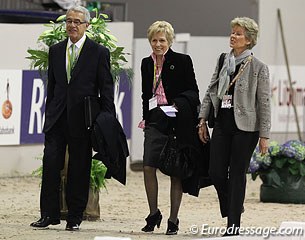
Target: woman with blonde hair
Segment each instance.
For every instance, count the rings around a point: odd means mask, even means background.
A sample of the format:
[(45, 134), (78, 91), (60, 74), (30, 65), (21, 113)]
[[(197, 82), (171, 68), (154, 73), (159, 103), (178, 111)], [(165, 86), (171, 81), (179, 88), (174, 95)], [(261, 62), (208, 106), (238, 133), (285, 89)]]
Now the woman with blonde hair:
[[(163, 21), (155, 21), (148, 29), (147, 36), (152, 49), (151, 55), (143, 59), (141, 64), (142, 84), (142, 102), (143, 118), (139, 125), (144, 131), (144, 152), (143, 161), (144, 181), (150, 213), (145, 220), (147, 224), (141, 230), (145, 232), (150, 232), (154, 231), (155, 226), (160, 227), (162, 216), (161, 212), (158, 207), (158, 184), (156, 172), (161, 151), (167, 140), (170, 133), (175, 130), (177, 137), (177, 142), (193, 138), (192, 131), (188, 131), (188, 123), (190, 128), (194, 130), (194, 135), (197, 135), (196, 125), (198, 121), (197, 107), (200, 103), (199, 98), (199, 92), (195, 77), (192, 60), (189, 55), (174, 52), (171, 48), (174, 38), (174, 30), (170, 23)], [(178, 213), (182, 198), (182, 181), (178, 177), (170, 176), (171, 187), (170, 188), (170, 214), (166, 234), (171, 235), (177, 234), (179, 222)], [(187, 116), (189, 122), (185, 124), (185, 130), (178, 122), (185, 113), (183, 103), (185, 99), (190, 103), (191, 114)], [(161, 110), (160, 106), (171, 106), (177, 109), (176, 117), (169, 117)]]
[(227, 217), (227, 231), (225, 235), (238, 235), (245, 196), (246, 184), (246, 175), (250, 160), (257, 143), (262, 154), (266, 153), (268, 148), (268, 140), (270, 132), (271, 121), (270, 96), (270, 84), (268, 67), (253, 55), (251, 49), (257, 44), (258, 27), (257, 23), (252, 19), (245, 17), (237, 17), (231, 21), (230, 46), (232, 50), (228, 53), (222, 54), (217, 65), (209, 86), (203, 99), (199, 116), (200, 120), (198, 133), (203, 144), (210, 140), (206, 123), (210, 110), (215, 118), (215, 122), (210, 143), (211, 150), (209, 174), (216, 189), (218, 195), (222, 217)]

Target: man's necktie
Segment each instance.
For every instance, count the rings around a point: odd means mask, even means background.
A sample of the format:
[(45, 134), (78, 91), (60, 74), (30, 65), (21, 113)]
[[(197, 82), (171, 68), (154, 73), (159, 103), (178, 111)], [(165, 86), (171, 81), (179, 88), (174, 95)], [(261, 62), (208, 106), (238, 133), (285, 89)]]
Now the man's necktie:
[(75, 64), (75, 46), (73, 43), (70, 47), (71, 49), (72, 50), (68, 52), (68, 69), (67, 73), (68, 81), (69, 82), (71, 78), (71, 74)]

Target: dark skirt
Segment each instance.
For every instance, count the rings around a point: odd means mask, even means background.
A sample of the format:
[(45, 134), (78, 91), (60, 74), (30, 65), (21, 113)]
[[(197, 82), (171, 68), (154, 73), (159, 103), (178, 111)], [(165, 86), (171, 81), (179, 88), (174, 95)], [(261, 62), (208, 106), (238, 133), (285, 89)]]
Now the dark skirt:
[(168, 136), (165, 134), (161, 132), (153, 126), (146, 126), (144, 132), (144, 151), (143, 162), (143, 166), (148, 166), (158, 168), (158, 162), (160, 155), (161, 152), (167, 140)]
[(144, 130), (144, 147), (143, 166), (148, 166), (158, 168), (158, 163), (161, 152), (168, 138), (168, 135), (173, 125), (174, 118), (170, 118), (166, 116), (160, 108), (157, 108), (151, 111), (150, 110), (150, 115)]

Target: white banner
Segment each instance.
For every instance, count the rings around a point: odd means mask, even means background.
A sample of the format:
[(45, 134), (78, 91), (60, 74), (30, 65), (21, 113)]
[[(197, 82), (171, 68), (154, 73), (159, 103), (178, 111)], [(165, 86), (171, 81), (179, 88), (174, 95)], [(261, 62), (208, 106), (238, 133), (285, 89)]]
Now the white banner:
[(15, 145), (19, 144), (20, 140), (20, 131), (21, 109), (21, 96), (22, 74), (22, 70), (0, 70), (0, 102), (1, 106), (0, 125), (0, 145)]
[(297, 132), (297, 127), (295, 119), (295, 114), (292, 105), (293, 102), (296, 105), (297, 115), (299, 122), (300, 130), (304, 132), (304, 111), (305, 107), (304, 103), (305, 95), (305, 66), (290, 66), (290, 73), (292, 81), (293, 90), (291, 94), (287, 70), (286, 66), (269, 66), (271, 86), (272, 98), (271, 110), (272, 114), (272, 132)]

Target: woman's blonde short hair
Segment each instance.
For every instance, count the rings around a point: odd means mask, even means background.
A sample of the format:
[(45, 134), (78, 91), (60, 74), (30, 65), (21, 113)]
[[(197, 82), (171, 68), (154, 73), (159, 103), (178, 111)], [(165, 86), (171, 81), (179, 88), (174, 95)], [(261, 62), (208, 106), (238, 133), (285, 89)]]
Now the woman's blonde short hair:
[(245, 36), (250, 42), (250, 44), (248, 46), (249, 49), (252, 49), (257, 43), (257, 39), (259, 30), (258, 25), (253, 19), (246, 17), (235, 17), (231, 22), (231, 28), (238, 26), (243, 27), (245, 30)]
[(156, 21), (148, 28), (147, 33), (147, 37), (150, 43), (151, 41), (151, 40), (155, 34), (160, 32), (165, 34), (165, 36), (169, 44), (169, 46), (171, 46), (175, 37), (174, 30), (171, 24), (165, 21)]

